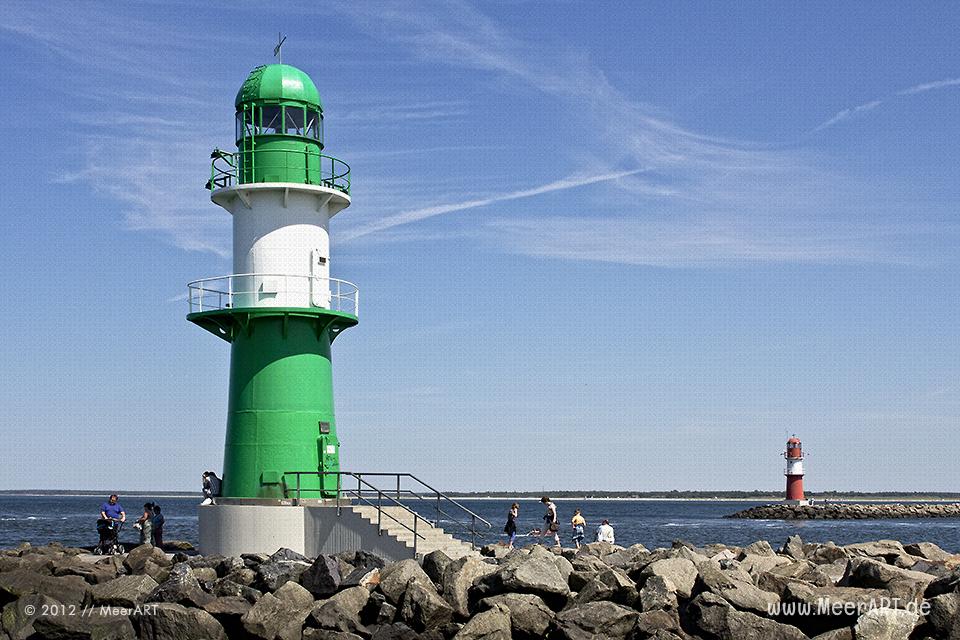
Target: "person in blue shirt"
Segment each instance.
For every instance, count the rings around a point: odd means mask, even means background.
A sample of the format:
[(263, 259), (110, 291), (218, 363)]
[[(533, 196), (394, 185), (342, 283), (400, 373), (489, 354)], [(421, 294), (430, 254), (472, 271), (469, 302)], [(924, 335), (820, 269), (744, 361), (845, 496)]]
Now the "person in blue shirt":
[(126, 516), (124, 509), (120, 503), (116, 494), (111, 494), (107, 502), (102, 503), (100, 514), (101, 518), (121, 522), (125, 522)]

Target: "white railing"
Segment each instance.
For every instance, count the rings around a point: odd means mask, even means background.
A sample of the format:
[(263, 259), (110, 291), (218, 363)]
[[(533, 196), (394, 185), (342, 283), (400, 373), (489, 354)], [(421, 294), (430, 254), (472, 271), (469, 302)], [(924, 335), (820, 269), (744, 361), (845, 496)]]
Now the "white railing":
[(188, 284), (188, 294), (190, 313), (236, 308), (282, 307), (303, 308), (323, 308), (358, 316), (359, 291), (356, 285), (343, 280), (306, 275), (247, 273), (201, 279)]

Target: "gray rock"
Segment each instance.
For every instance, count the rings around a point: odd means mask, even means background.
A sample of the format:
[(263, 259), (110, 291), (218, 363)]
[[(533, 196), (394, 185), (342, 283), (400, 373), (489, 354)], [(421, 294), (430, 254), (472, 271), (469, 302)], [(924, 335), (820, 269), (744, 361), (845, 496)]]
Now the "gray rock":
[(570, 593), (568, 584), (561, 574), (553, 559), (545, 554), (532, 553), (526, 554), (516, 554), (511, 556), (492, 573), (479, 579), (474, 587), (478, 599), (501, 593), (531, 593), (540, 596), (550, 607), (558, 609), (565, 605)]
[(453, 560), (441, 550), (437, 549), (423, 557), (422, 567), (424, 571), (435, 584), (441, 585), (445, 569)]
[(818, 565), (806, 560), (802, 560), (770, 568), (767, 573), (796, 579), (811, 583), (817, 586), (829, 586), (833, 585), (835, 581), (825, 573), (822, 567), (830, 567), (835, 565)]
[(40, 615), (33, 623), (37, 635), (29, 639), (40, 638), (47, 640), (134, 640), (137, 636), (128, 616), (102, 612), (99, 608), (89, 609), (84, 615), (70, 615), (62, 614)]
[(625, 569), (649, 555), (649, 550), (641, 544), (635, 544), (630, 547), (613, 552), (602, 557), (602, 561), (609, 566), (618, 568)]
[(639, 616), (637, 612), (611, 602), (592, 602), (562, 611), (556, 617), (556, 637), (571, 640), (591, 640), (595, 638), (625, 638), (633, 632)]
[(937, 578), (928, 574), (899, 568), (865, 557), (852, 558), (840, 585), (867, 588), (879, 588), (886, 589), (894, 599), (898, 600), (900, 608), (911, 602), (919, 602), (923, 597), (925, 590)]
[(905, 551), (911, 555), (933, 561), (938, 562), (945, 562), (954, 557), (935, 544), (927, 542), (921, 542), (919, 543), (909, 544), (904, 546)]
[(201, 607), (206, 603), (212, 600), (214, 596), (204, 592), (189, 567), (184, 563), (179, 563), (171, 569), (168, 579), (157, 586), (146, 598), (146, 602), (155, 603), (174, 603), (192, 607)]
[(138, 546), (129, 552), (124, 560), (124, 566), (130, 574), (142, 574), (146, 573), (147, 563), (150, 562), (157, 567), (170, 567), (172, 562), (162, 550), (151, 545), (147, 544)]
[(854, 631), (852, 627), (841, 627), (843, 628), (836, 629), (819, 634), (813, 637), (812, 640), (855, 640)]
[(885, 561), (892, 560), (898, 556), (907, 555), (907, 551), (899, 541), (891, 540), (880, 540), (878, 541), (868, 542), (845, 545), (843, 548), (852, 556), (865, 556), (875, 558), (880, 558)]
[(757, 575), (764, 571), (769, 571), (779, 566), (788, 565), (794, 562), (792, 559), (784, 556), (774, 555), (741, 554), (739, 562), (740, 567), (752, 575)]
[(740, 559), (744, 559), (747, 555), (770, 556), (776, 556), (775, 552), (767, 541), (761, 540), (748, 545), (741, 550)]
[(704, 592), (692, 600), (687, 609), (687, 615), (691, 625), (697, 630), (705, 635), (723, 640), (807, 640), (807, 636), (795, 627), (764, 618), (751, 613), (738, 611), (721, 597), (709, 592)]
[(34, 622), (44, 611), (44, 607), (49, 612), (51, 607), (62, 606), (59, 602), (47, 596), (39, 594), (27, 594), (13, 602), (7, 603), (2, 610), (2, 624), (0, 628), (3, 632), (0, 637), (12, 640), (26, 640), (35, 633)]
[(132, 608), (141, 603), (145, 602), (146, 598), (159, 586), (152, 578), (146, 575), (128, 575), (118, 577), (113, 580), (92, 586), (90, 590), (93, 603), (97, 605), (112, 605), (122, 607)]
[(50, 597), (63, 604), (81, 606), (89, 601), (89, 591), (90, 585), (82, 578), (78, 576), (64, 576), (58, 577), (39, 574), (27, 569), (17, 569), (0, 574), (0, 602), (14, 600), (29, 594), (42, 594)]
[(310, 566), (299, 575), (299, 583), (316, 597), (321, 598), (329, 596), (337, 592), (340, 586), (342, 578), (339, 565), (333, 557), (320, 554)]
[(387, 625), (382, 625), (373, 631), (372, 640), (417, 640), (421, 636), (408, 626), (399, 622)]
[(805, 560), (806, 558), (803, 542), (799, 535), (790, 535), (779, 552), (782, 554), (798, 560)]
[(363, 637), (352, 633), (313, 628), (308, 628), (303, 631), (302, 640), (362, 640)]
[(386, 566), (380, 572), (380, 588), (389, 602), (395, 605), (399, 604), (410, 580), (415, 580), (423, 584), (427, 584), (433, 587), (433, 583), (415, 559), (407, 559)]
[(602, 598), (593, 598), (593, 600), (609, 600), (629, 607), (633, 607), (637, 600), (638, 596), (636, 586), (623, 570), (611, 567), (599, 572), (596, 576), (595, 580), (604, 586), (609, 595)]
[(497, 605), (492, 608), (477, 614), (464, 625), (454, 637), (454, 640), (512, 640), (511, 621), (509, 609), (501, 605)]
[(639, 609), (644, 612), (660, 610), (675, 611), (678, 609), (678, 602), (675, 589), (667, 581), (663, 576), (657, 575), (648, 577), (639, 593)]
[(112, 564), (92, 564), (86, 561), (80, 560), (73, 556), (65, 556), (62, 561), (56, 563), (52, 569), (53, 576), (64, 576), (73, 575), (81, 577), (90, 584), (97, 584), (109, 581), (117, 577), (118, 573), (116, 565)]
[(290, 593), (283, 591), (285, 585), (275, 594), (264, 594), (241, 619), (241, 623), (246, 633), (253, 637), (263, 640), (300, 640), (304, 621), (311, 612), (313, 602), (309, 592), (294, 583), (286, 583), (301, 589), (306, 594), (306, 598), (298, 597), (281, 598)]
[(573, 606), (579, 606), (588, 602), (605, 601), (612, 601), (613, 589), (595, 577), (580, 589), (573, 601)]
[(442, 587), (443, 597), (453, 609), (456, 616), (464, 618), (469, 617), (469, 590), (477, 580), (496, 571), (498, 567), (486, 563), (479, 559), (467, 556), (447, 563), (439, 583)]
[(512, 632), (515, 638), (522, 639), (528, 638), (532, 640), (544, 637), (554, 618), (554, 613), (539, 596), (528, 594), (502, 594), (481, 600), (478, 604), (478, 610), (483, 611), (499, 606), (508, 610), (510, 617)]
[(579, 592), (591, 581), (599, 574), (599, 571), (573, 571), (568, 578), (568, 585), (571, 590)]
[(310, 563), (310, 559), (299, 553), (288, 548), (281, 547), (267, 558), (265, 562), (281, 562), (290, 561), (295, 562)]
[(376, 567), (361, 566), (355, 569), (348, 575), (344, 577), (340, 584), (340, 588), (343, 589), (358, 586), (362, 586), (371, 589), (375, 588), (380, 582), (380, 569)]
[(413, 577), (409, 582), (402, 596), (398, 609), (398, 614), (400, 618), (414, 629), (421, 632), (439, 627), (451, 621), (455, 611), (437, 592), (433, 585), (429, 580), (425, 583)]
[(854, 634), (857, 640), (908, 640), (920, 617), (914, 612), (900, 609), (878, 608), (869, 610), (858, 619), (854, 629)]
[(831, 542), (814, 545), (811, 550), (805, 544), (806, 558), (817, 564), (832, 564), (839, 561), (845, 561), (849, 559), (850, 555), (847, 551)]
[(591, 555), (600, 558), (621, 550), (624, 548), (616, 545), (605, 542), (592, 542), (581, 546), (578, 555)]
[(949, 593), (934, 597), (929, 600), (930, 611), (927, 616), (927, 620), (936, 632), (938, 637), (956, 640), (960, 639), (960, 593)]
[(239, 597), (243, 598), (252, 604), (256, 602), (261, 596), (261, 592), (248, 586), (233, 581), (228, 577), (217, 579), (211, 586), (210, 593), (216, 597)]
[(684, 558), (668, 558), (655, 561), (646, 566), (640, 573), (640, 577), (643, 581), (654, 575), (660, 575), (665, 579), (670, 587), (682, 598), (690, 598), (698, 576), (698, 570), (692, 561)]
[(228, 637), (242, 637), (244, 632), (242, 624), (242, 617), (252, 608), (252, 604), (244, 598), (236, 596), (226, 596), (217, 598), (205, 604), (202, 608), (216, 619), (223, 627)]
[(189, 608), (173, 603), (161, 603), (140, 614), (135, 616), (142, 640), (227, 640), (227, 636), (222, 626), (212, 615), (201, 609)]
[(646, 638), (659, 638), (679, 637), (678, 633), (683, 635), (677, 611), (655, 610), (640, 613), (637, 619), (637, 625), (633, 637)]
[(360, 617), (361, 612), (366, 606), (371, 593), (364, 587), (358, 586), (340, 592), (328, 599), (315, 604), (310, 617), (314, 624), (319, 628), (356, 634), (365, 637), (369, 637), (370, 633), (363, 624)]
[(256, 571), (257, 577), (255, 583), (260, 590), (272, 592), (276, 590), (285, 583), (290, 581), (297, 582), (305, 571), (312, 566), (309, 562), (297, 560), (277, 560), (272, 557), (258, 566)]

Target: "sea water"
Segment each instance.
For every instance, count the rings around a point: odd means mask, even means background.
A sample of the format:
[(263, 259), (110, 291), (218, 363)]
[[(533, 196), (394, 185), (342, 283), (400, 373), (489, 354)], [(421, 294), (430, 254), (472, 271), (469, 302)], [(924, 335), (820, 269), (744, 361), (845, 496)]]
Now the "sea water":
[[(639, 542), (649, 548), (668, 547), (676, 539), (699, 545), (718, 543), (741, 546), (759, 540), (767, 540), (776, 547), (794, 533), (811, 542), (833, 541), (839, 545), (881, 539), (895, 539), (906, 543), (923, 541), (932, 542), (953, 553), (960, 553), (960, 519), (788, 521), (724, 519), (725, 515), (762, 503), (730, 501), (557, 500), (561, 542), (572, 547), (570, 520), (575, 509), (580, 508), (588, 523), (586, 540), (592, 540), (595, 528), (604, 519), (608, 519), (615, 530), (617, 543), (626, 546)], [(10, 548), (24, 541), (39, 545), (57, 541), (69, 546), (90, 546), (97, 542), (96, 522), (100, 505), (107, 497), (73, 496), (0, 496), (0, 548)], [(161, 504), (165, 518), (164, 540), (185, 540), (195, 544), (198, 538), (197, 509), (200, 499), (195, 497), (178, 498), (143, 495), (128, 495), (120, 497), (129, 519), (121, 539), (137, 541), (139, 533), (131, 525), (141, 515), (144, 502)], [(478, 520), (478, 545), (505, 540), (502, 530), (512, 499), (459, 499), (459, 503), (492, 524), (489, 529)], [(537, 538), (521, 535), (541, 525), (544, 509), (538, 500), (521, 499), (518, 523), (519, 545), (534, 542)], [(441, 513), (440, 526), (455, 536), (469, 541), (471, 534)], [(437, 518), (435, 500), (410, 505), (431, 522)], [(453, 516), (459, 511), (453, 505), (445, 504), (442, 509)], [(463, 514), (461, 520), (469, 522), (469, 517)]]

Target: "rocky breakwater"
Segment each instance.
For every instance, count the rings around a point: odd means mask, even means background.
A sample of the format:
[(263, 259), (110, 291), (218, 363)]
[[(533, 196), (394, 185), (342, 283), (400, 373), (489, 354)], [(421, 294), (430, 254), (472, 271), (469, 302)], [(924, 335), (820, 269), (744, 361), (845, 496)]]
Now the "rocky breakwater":
[(175, 640), (240, 638), (266, 640), (381, 640), (427, 638), (433, 640), (561, 639), (754, 640), (887, 640), (915, 638), (960, 638), (960, 559), (929, 543), (905, 545), (892, 540), (851, 545), (807, 544), (793, 536), (777, 551), (764, 541), (740, 548), (720, 544), (698, 547), (678, 541), (672, 547), (650, 551), (639, 544), (626, 548), (599, 542), (557, 553), (540, 546), (511, 550), (496, 545), (483, 548), (484, 557), (449, 558), (438, 550), (422, 559), (388, 563), (361, 551), (308, 559), (287, 549), (239, 557), (168, 555), (148, 545), (124, 555), (97, 559), (57, 545), (35, 548), (27, 545), (0, 553), (0, 599), (3, 640), (71, 638)]
[(960, 518), (960, 503), (910, 503), (906, 504), (876, 503), (825, 503), (807, 505), (771, 504), (753, 507), (725, 516), (729, 518), (794, 520), (809, 519), (896, 519), (919, 518)]

